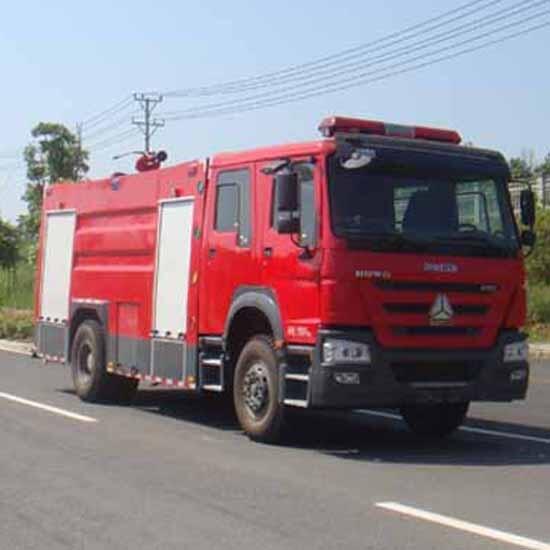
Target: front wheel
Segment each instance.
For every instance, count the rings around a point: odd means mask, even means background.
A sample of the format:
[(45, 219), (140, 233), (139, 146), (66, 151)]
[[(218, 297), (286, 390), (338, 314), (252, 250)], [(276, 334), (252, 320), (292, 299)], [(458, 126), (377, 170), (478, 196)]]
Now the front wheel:
[(410, 429), (415, 433), (423, 437), (434, 438), (443, 438), (449, 435), (453, 432), (464, 422), (469, 406), (469, 402), (463, 403), (446, 403), (430, 405), (419, 405), (405, 406), (401, 408), (401, 414)]
[(233, 394), (236, 413), (242, 428), (250, 438), (257, 441), (273, 443), (277, 442), (281, 439), (283, 424), (284, 406), (279, 403), (278, 364), (272, 341), (266, 336), (255, 336), (244, 347), (237, 362), (233, 387)]

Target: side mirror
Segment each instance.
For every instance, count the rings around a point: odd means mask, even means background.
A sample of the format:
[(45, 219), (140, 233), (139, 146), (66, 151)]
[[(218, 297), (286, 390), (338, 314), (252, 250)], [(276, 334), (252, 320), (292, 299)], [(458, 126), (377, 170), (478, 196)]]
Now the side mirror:
[(536, 240), (536, 235), (533, 231), (529, 230), (523, 230), (520, 237), (521, 243), (521, 245), (529, 248), (533, 248), (535, 246)]
[(529, 189), (521, 190), (520, 198), (521, 220), (523, 225), (530, 227), (534, 227), (536, 219), (535, 210), (535, 197), (533, 192)]
[(285, 173), (283, 174), (278, 174), (275, 178), (275, 187), (277, 211), (294, 211), (298, 209), (298, 177), (296, 173)]
[(298, 175), (293, 173), (278, 174), (275, 178), (275, 197), (276, 213), (275, 222), (276, 230), (282, 234), (290, 234), (299, 232), (300, 226), (298, 208), (299, 208), (298, 191)]
[(285, 211), (281, 212), (277, 212), (277, 216), (275, 222), (277, 232), (281, 234), (294, 234), (300, 232), (300, 220), (297, 211)]

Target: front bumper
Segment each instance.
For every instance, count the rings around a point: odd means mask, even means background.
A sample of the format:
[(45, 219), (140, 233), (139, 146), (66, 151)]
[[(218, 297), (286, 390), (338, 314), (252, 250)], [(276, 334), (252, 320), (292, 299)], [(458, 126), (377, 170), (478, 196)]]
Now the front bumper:
[[(314, 352), (314, 357), (310, 373), (308, 402), (310, 407), (320, 408), (398, 407), (403, 405), (474, 401), (497, 401), (506, 402), (525, 398), (528, 386), (529, 366), (527, 361), (503, 363), (503, 349), (506, 344), (524, 340), (525, 336), (516, 331), (502, 331), (494, 348), (481, 350), (396, 350), (384, 348), (378, 345), (371, 330), (325, 330), (320, 332)], [(327, 337), (351, 340), (368, 344), (370, 348), (372, 361), (370, 365), (327, 365), (322, 363), (322, 344)], [(336, 381), (335, 373), (357, 373), (355, 384), (343, 384)]]

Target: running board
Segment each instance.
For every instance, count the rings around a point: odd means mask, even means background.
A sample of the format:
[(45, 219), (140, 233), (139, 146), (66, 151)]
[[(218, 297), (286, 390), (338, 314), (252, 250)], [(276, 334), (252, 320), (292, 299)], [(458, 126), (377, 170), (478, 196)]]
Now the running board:
[(222, 359), (218, 358), (205, 358), (201, 360), (201, 366), (218, 367), (222, 367), (223, 363)]
[(289, 345), (286, 349), (286, 361), (281, 365), (280, 382), (280, 402), (286, 406), (301, 408), (308, 408), (310, 405), (311, 381), (310, 377), (314, 347), (302, 345)]
[(203, 336), (199, 338), (199, 344), (201, 348), (199, 355), (199, 386), (201, 390), (216, 392), (223, 392), (225, 388), (225, 356), (223, 348), (223, 339), (218, 336)]
[(304, 382), (309, 382), (309, 375), (305, 374), (286, 374), (285, 377), (286, 380), (292, 380)]
[(208, 391), (218, 392), (222, 392), (224, 391), (224, 387), (221, 385), (209, 384), (205, 384), (207, 385), (203, 385), (201, 389)]
[(287, 406), (295, 407), (300, 408), (308, 408), (308, 403), (306, 400), (292, 399), (284, 399), (283, 403)]

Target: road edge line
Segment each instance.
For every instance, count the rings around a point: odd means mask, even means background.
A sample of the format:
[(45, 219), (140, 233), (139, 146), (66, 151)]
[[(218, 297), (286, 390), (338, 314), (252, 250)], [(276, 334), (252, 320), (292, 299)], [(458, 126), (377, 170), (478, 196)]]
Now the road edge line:
[(34, 352), (34, 345), (30, 343), (3, 339), (0, 339), (0, 351), (9, 352), (24, 355), (32, 356)]

